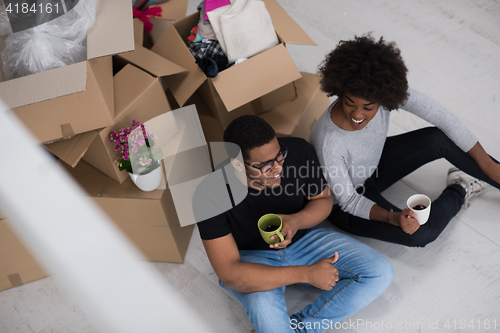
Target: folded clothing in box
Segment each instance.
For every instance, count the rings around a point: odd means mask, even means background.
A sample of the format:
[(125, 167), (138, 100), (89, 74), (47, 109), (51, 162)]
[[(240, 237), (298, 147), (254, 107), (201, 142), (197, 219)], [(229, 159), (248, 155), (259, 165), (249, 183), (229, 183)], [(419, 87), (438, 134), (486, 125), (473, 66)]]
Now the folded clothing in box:
[(249, 58), (274, 46), (279, 43), (269, 12), (266, 9), (265, 3), (259, 0), (239, 0), (230, 5), (221, 7), (207, 13), (208, 17), (216, 36), (229, 60), (230, 64), (241, 58)]
[(241, 63), (219, 72), (216, 78), (208, 78), (198, 66), (186, 44), (187, 38), (190, 34), (191, 29), (199, 23), (200, 13), (194, 13), (172, 24), (155, 44), (151, 50), (188, 70), (186, 73), (182, 73), (163, 78), (180, 106), (184, 106), (189, 97), (206, 81), (210, 81), (226, 109), (230, 112), (260, 97), (300, 78), (300, 74), (283, 44), (290, 43), (316, 45), (309, 37), (275, 0), (264, 0), (265, 6), (271, 17), (272, 23), (281, 43), (256, 55)]

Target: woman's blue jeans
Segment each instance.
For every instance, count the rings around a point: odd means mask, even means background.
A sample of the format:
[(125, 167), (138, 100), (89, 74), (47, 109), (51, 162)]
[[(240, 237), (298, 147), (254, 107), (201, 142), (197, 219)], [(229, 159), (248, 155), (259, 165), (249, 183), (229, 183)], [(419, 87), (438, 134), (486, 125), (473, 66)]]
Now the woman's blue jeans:
[[(456, 167), (470, 175), (486, 182), (499, 189), (500, 185), (486, 175), (469, 154), (464, 152), (457, 146), (440, 130), (435, 127), (429, 127), (387, 138), (377, 170), (370, 178), (365, 181), (364, 186), (359, 188), (358, 192), (364, 191), (363, 195), (387, 210), (401, 211), (402, 210), (386, 200), (380, 193), (423, 165), (436, 159), (445, 158)], [(345, 231), (356, 235), (414, 247), (422, 247), (435, 240), (444, 229), (452, 218), (459, 212), (464, 202), (465, 191), (462, 186), (454, 184), (447, 187), (433, 203), (429, 220), (412, 235), (405, 233), (401, 228), (385, 222), (364, 219), (342, 211), (339, 205), (334, 205), (328, 220), (336, 226)]]
[(285, 287), (278, 288), (273, 290), (250, 293), (244, 293), (228, 289), (221, 283), (222, 287), (229, 291), (245, 308), (248, 316), (255, 327), (258, 333), (307, 332), (322, 332), (328, 329), (334, 328), (335, 323), (363, 308), (383, 292), (393, 282), (394, 274), (392, 266), (385, 257), (370, 247), (348, 236), (331, 229), (320, 226), (313, 227), (297, 242), (282, 250), (246, 250), (240, 251), (241, 262), (250, 262), (279, 267), (287, 266), (310, 265), (315, 263), (322, 259), (333, 256), (336, 250), (339, 255), (339, 260), (332, 265), (339, 270), (339, 280), (332, 290), (323, 292), (318, 299), (290, 317), (288, 315), (284, 295)]

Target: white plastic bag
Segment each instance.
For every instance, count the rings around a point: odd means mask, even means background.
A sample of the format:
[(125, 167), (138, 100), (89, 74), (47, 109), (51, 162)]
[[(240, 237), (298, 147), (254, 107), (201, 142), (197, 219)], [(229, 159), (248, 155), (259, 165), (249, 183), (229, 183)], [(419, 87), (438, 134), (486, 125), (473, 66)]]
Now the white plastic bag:
[(6, 80), (33, 74), (87, 60), (86, 42), (87, 30), (94, 24), (96, 12), (99, 0), (81, 0), (74, 8), (65, 14), (51, 21), (33, 28), (11, 34), (4, 40), (5, 47), (2, 53), (3, 68)]
[(2, 5), (1, 7), (0, 5), (0, 36), (12, 34), (12, 29), (10, 23), (5, 6), (6, 5)]

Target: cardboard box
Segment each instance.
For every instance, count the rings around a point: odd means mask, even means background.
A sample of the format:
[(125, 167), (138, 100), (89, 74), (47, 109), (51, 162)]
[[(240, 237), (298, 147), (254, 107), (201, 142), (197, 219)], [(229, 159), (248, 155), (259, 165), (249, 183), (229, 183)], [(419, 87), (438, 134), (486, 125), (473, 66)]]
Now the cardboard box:
[(142, 123), (171, 110), (171, 108), (159, 79), (152, 76), (138, 68), (129, 64), (124, 67), (114, 78), (116, 114), (112, 125), (93, 133), (86, 133), (67, 140), (56, 142), (45, 146), (48, 150), (65, 162), (72, 166), (76, 166), (81, 158), (119, 183), (123, 183), (129, 176), (127, 172), (119, 170), (114, 161), (119, 158), (119, 153), (114, 150), (114, 144), (108, 140), (110, 133), (124, 127), (130, 127), (133, 119), (137, 120)]
[(119, 158), (119, 153), (114, 151), (114, 144), (109, 141), (109, 135), (114, 131), (124, 127), (129, 127), (134, 119), (142, 123), (171, 110), (171, 108), (165, 95), (162, 85), (158, 79), (131, 65), (128, 65), (114, 77), (115, 91), (115, 99), (116, 113), (113, 125), (107, 127), (99, 131), (98, 136), (92, 142), (83, 156), (84, 160), (119, 183), (123, 183), (129, 176), (127, 172), (119, 170), (114, 161)]
[(228, 126), (231, 121), (243, 115), (260, 115), (284, 103), (295, 99), (297, 95), (294, 81), (267, 94), (253, 101), (235, 109), (233, 111), (229, 112), (219, 97), (215, 88), (211, 81), (207, 80), (197, 91), (206, 103), (214, 116), (220, 123), (224, 129)]
[(287, 136), (300, 137), (309, 140), (310, 132), (313, 125), (330, 104), (329, 97), (320, 89), (320, 78), (318, 75), (302, 72), (302, 78), (295, 82), (297, 90), (297, 99), (284, 103), (259, 116), (267, 121), (275, 130), (278, 136)]
[(195, 93), (186, 103), (186, 105), (190, 105), (195, 104), (200, 122), (204, 133), (205, 139), (207, 143), (214, 142), (223, 142), (223, 133), (224, 131), (219, 121), (214, 116), (211, 112), (206, 104), (198, 93)]
[(136, 18), (133, 20), (134, 30), (135, 51), (120, 53), (115, 56), (124, 63), (130, 63), (144, 70), (154, 76), (159, 77), (167, 76), (184, 72), (186, 71), (186, 69), (155, 53), (143, 46), (144, 41), (144, 37), (143, 33), (144, 29), (144, 24), (140, 19)]
[[(114, 114), (112, 92), (112, 76), (109, 77), (111, 60), (97, 59), (104, 56), (134, 50), (132, 18), (132, 12), (130, 4), (120, 0), (101, 0), (99, 6), (94, 26), (88, 30), (87, 44), (88, 48), (88, 61), (79, 63), (8, 81), (4, 81), (3, 70), (0, 70), (0, 97), (8, 107), (13, 108), (12, 112), (21, 119), (41, 142), (46, 142), (69, 137), (72, 133), (77, 134), (103, 127), (111, 124)], [(0, 41), (0, 52), (4, 44)], [(79, 93), (73, 97), (67, 95)], [(38, 103), (51, 100), (51, 102)]]
[(29, 251), (9, 226), (8, 219), (0, 219), (0, 291), (40, 279), (49, 276), (36, 261)]
[(294, 100), (297, 96), (297, 90), (294, 82), (293, 82), (286, 85), (251, 102), (253, 108), (256, 115), (262, 114), (280, 105), (285, 102)]
[(73, 138), (65, 140), (61, 140), (56, 142), (44, 145), (50, 152), (69, 165), (74, 168), (79, 162), (88, 149), (88, 148), (99, 134), (99, 130), (83, 133), (78, 135)]
[(207, 78), (201, 69), (197, 65), (186, 44), (186, 39), (189, 35), (192, 28), (198, 24), (199, 14), (195, 13), (173, 23), (165, 32), (151, 50), (187, 69), (188, 72), (170, 76), (164, 79), (179, 105), (183, 106), (189, 98), (203, 84), (210, 86), (205, 89), (215, 90), (217, 97), (227, 110), (231, 112), (266, 94), (284, 86), (300, 78), (300, 74), (283, 44), (290, 43), (316, 45), (275, 0), (265, 0), (266, 7), (270, 14), (276, 31), (281, 43), (276, 46), (258, 54), (243, 62), (221, 72), (214, 78)]
[(187, 10), (188, 2), (187, 0), (168, 0), (167, 2), (157, 5), (152, 6), (157, 8), (157, 6), (162, 8), (162, 16), (157, 18), (151, 18), (150, 20), (153, 25), (153, 29), (150, 33), (151, 38), (153, 43), (157, 42), (169, 26), (175, 21), (184, 18), (186, 15)]
[(149, 260), (154, 261), (182, 263), (184, 259), (194, 227), (194, 224), (181, 228), (169, 188), (149, 192), (145, 192), (137, 188), (130, 178), (121, 185), (86, 163), (82, 161), (74, 168), (65, 165), (66, 169), (93, 199), (107, 214)]

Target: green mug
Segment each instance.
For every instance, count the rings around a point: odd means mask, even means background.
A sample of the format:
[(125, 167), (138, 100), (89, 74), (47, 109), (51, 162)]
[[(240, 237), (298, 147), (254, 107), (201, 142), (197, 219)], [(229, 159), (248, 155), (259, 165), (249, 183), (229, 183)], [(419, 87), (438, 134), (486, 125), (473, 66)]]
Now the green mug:
[[(284, 237), (280, 232), (282, 229), (282, 220), (278, 215), (274, 214), (267, 214), (263, 216), (258, 220), (258, 227), (261, 235), (265, 242), (269, 244), (273, 244), (279, 242), (284, 242)], [(279, 240), (270, 238), (274, 235), (278, 235)]]

